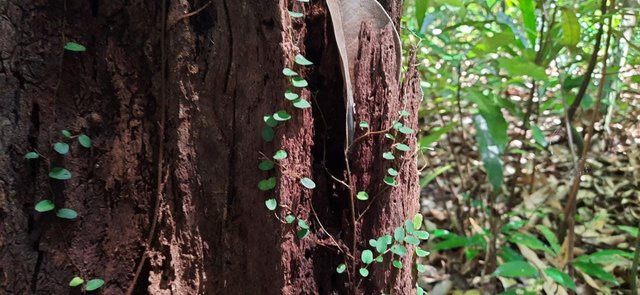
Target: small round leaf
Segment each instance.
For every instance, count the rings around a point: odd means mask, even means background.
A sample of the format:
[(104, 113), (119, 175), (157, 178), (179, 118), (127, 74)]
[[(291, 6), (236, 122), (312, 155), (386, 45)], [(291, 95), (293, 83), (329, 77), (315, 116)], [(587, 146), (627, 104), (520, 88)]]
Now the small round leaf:
[(383, 158), (387, 160), (394, 160), (395, 158), (395, 157), (392, 152), (387, 152), (383, 153)]
[(72, 137), (72, 133), (68, 130), (61, 130), (62, 135), (68, 138)]
[(58, 142), (54, 144), (54, 150), (58, 153), (62, 155), (64, 155), (68, 153), (69, 149), (69, 145), (66, 143), (60, 142)]
[(359, 124), (359, 127), (363, 129), (368, 129), (369, 127), (369, 123), (365, 121), (361, 121)]
[(61, 180), (67, 180), (71, 178), (72, 177), (71, 172), (64, 168), (60, 167), (53, 167), (51, 171), (49, 173), (49, 177), (54, 179)]
[(367, 277), (369, 275), (369, 271), (365, 268), (360, 268), (359, 270), (359, 274), (363, 277)]
[(64, 47), (65, 50), (76, 52), (82, 52), (86, 51), (86, 47), (78, 43), (72, 42), (68, 42)]
[(409, 146), (405, 144), (401, 143), (399, 143), (395, 145), (395, 148), (400, 151), (407, 152), (411, 150)]
[(308, 82), (303, 78), (299, 77), (295, 77), (291, 79), (291, 82), (293, 86), (299, 88), (303, 88), (308, 86)]
[(369, 264), (373, 262), (373, 254), (371, 250), (363, 250), (361, 254), (361, 259), (364, 264)]
[(297, 237), (300, 239), (302, 239), (306, 237), (311, 232), (307, 229), (302, 229), (297, 232)]
[(392, 168), (389, 168), (387, 171), (388, 175), (392, 176), (396, 176), (398, 175), (398, 171)]
[(96, 290), (104, 285), (104, 280), (100, 279), (92, 279), (88, 281), (86, 285), (86, 290), (88, 291), (92, 291)]
[(284, 68), (282, 71), (283, 74), (288, 77), (297, 76), (298, 74), (298, 73), (289, 68)]
[(293, 106), (299, 109), (303, 109), (310, 108), (311, 106), (311, 105), (307, 100), (301, 99), (300, 98), (293, 101)]
[(91, 139), (86, 135), (84, 134), (82, 134), (78, 136), (78, 141), (82, 147), (89, 148), (91, 147), (92, 143)]
[(395, 268), (402, 269), (402, 263), (400, 261), (396, 260), (394, 260), (393, 263), (392, 263)]
[(368, 193), (364, 191), (361, 191), (356, 194), (356, 197), (358, 200), (365, 201), (369, 199), (369, 197)]
[(56, 216), (60, 218), (67, 219), (74, 219), (78, 216), (77, 212), (71, 209), (67, 208), (62, 208), (57, 211)]
[(267, 142), (271, 142), (273, 140), (274, 136), (274, 132), (273, 128), (269, 127), (270, 126), (266, 126), (262, 128), (261, 134), (262, 138)]
[(34, 151), (30, 152), (29, 152), (25, 154), (24, 158), (27, 159), (35, 159), (39, 158), (39, 154), (36, 152), (32, 152)]
[(36, 211), (41, 213), (50, 211), (54, 209), (55, 207), (54, 203), (50, 200), (45, 199), (40, 201), (35, 205), (35, 209)]
[(383, 179), (384, 183), (390, 186), (395, 186), (397, 184), (396, 180), (392, 177), (391, 177), (388, 176)]
[(304, 16), (304, 14), (299, 12), (289, 11), (288, 10), (289, 15), (293, 18), (299, 18)]
[(336, 268), (336, 272), (340, 274), (344, 272), (346, 269), (346, 265), (343, 263), (337, 266), (339, 267)]
[(279, 150), (274, 154), (273, 159), (278, 160), (282, 160), (286, 158), (287, 158), (288, 155), (286, 151), (282, 150)]
[(274, 162), (269, 160), (264, 160), (259, 163), (258, 168), (263, 171), (268, 171), (274, 168)]
[(291, 115), (285, 111), (283, 110), (281, 110), (274, 114), (273, 117), (276, 121), (287, 121), (287, 120), (291, 119)]
[(296, 216), (291, 215), (287, 215), (285, 218), (286, 223), (290, 224), (294, 222), (296, 218), (294, 217)]
[(313, 64), (313, 63), (303, 56), (299, 54), (298, 53), (295, 57), (295, 63), (304, 66), (308, 66)]
[(258, 188), (262, 191), (266, 191), (271, 190), (275, 188), (277, 182), (275, 177), (272, 177), (267, 179), (259, 181)]
[(72, 287), (76, 287), (84, 283), (84, 280), (81, 278), (77, 276), (76, 276), (69, 282), (69, 286)]
[(316, 186), (315, 182), (309, 178), (305, 177), (300, 180), (300, 181), (303, 186), (309, 189), (314, 189)]
[(284, 96), (285, 98), (290, 101), (293, 101), (299, 98), (299, 96), (298, 94), (293, 92), (289, 90), (286, 90)]
[(298, 222), (298, 226), (302, 229), (309, 229), (309, 227), (305, 221), (301, 219), (299, 219)]
[(265, 204), (268, 209), (268, 210), (273, 211), (276, 209), (277, 205), (277, 200), (273, 198), (265, 201)]

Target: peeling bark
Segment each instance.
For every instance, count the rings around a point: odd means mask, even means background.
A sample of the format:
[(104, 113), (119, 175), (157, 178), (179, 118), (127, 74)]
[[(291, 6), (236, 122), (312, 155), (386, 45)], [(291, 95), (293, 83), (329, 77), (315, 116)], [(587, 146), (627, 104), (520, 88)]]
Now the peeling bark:
[[(346, 275), (335, 274), (335, 268), (344, 259), (320, 224), (335, 238), (343, 252), (350, 248), (354, 227), (349, 218), (349, 192), (328, 175), (344, 178), (344, 108), (339, 61), (325, 4), (321, 1), (306, 5), (296, 1), (215, 1), (200, 13), (181, 20), (181, 16), (208, 3), (204, 1), (170, 0), (166, 19), (157, 1), (58, 0), (0, 1), (0, 190), (0, 294), (61, 294), (77, 292), (67, 286), (73, 276), (105, 279), (104, 294), (123, 294), (132, 283), (137, 294), (342, 294), (354, 292)], [(368, 239), (387, 233), (418, 210), (415, 161), (409, 156), (392, 164), (404, 167), (397, 187), (385, 190), (381, 181), (389, 161), (380, 161), (380, 154), (390, 146), (380, 135), (366, 139), (353, 150), (350, 160), (355, 186), (381, 192), (356, 228), (357, 249), (366, 248)], [(356, 79), (357, 120), (368, 120), (373, 128), (387, 128), (401, 108), (411, 112), (410, 126), (414, 128), (420, 90), (416, 73), (410, 68), (402, 88), (390, 72), (393, 42), (389, 33), (370, 32), (365, 25)], [(314, 105), (312, 109), (295, 110), (282, 96), (288, 84), (279, 72), (293, 62), (294, 52), (303, 54), (316, 64), (302, 71), (311, 86), (300, 94)], [(382, 265), (374, 267), (371, 278), (362, 282), (360, 292), (368, 294), (384, 290), (406, 295), (413, 287), (410, 269), (396, 273)], [(270, 156), (280, 148), (290, 153), (278, 175), (278, 188), (269, 195), (258, 191), (256, 184), (270, 174), (257, 170), (260, 152)], [(293, 226), (281, 224), (263, 207), (266, 197), (274, 197), (313, 227), (309, 237), (297, 240)], [(89, 151), (73, 143), (69, 156), (54, 155), (52, 144), (62, 139), (62, 128), (91, 136), (94, 145)], [(261, 138), (262, 116), (285, 108), (294, 117), (277, 129), (275, 141), (266, 144)], [(45, 198), (52, 199), (58, 207), (74, 208), (81, 216), (73, 222), (33, 211), (34, 203)], [(48, 179), (49, 164), (45, 160), (27, 161), (22, 156), (35, 148), (56, 165), (63, 165), (73, 173), (73, 179), (62, 182)], [(156, 165), (160, 145), (164, 145), (166, 183), (156, 217)], [(140, 277), (133, 283), (135, 269), (144, 254), (152, 219), (159, 220)], [(166, 21), (167, 77), (161, 75), (161, 28)], [(85, 53), (62, 52), (65, 41), (76, 41), (88, 47)], [(299, 176), (314, 178), (318, 188), (310, 191), (299, 185)], [(158, 142), (160, 113), (167, 114), (164, 142)], [(291, 20), (286, 10), (293, 7), (298, 11), (306, 10), (306, 18)], [(391, 13), (398, 21), (400, 1), (388, 1)], [(167, 90), (166, 110), (160, 108), (163, 82)], [(408, 145), (416, 146), (412, 136)]]

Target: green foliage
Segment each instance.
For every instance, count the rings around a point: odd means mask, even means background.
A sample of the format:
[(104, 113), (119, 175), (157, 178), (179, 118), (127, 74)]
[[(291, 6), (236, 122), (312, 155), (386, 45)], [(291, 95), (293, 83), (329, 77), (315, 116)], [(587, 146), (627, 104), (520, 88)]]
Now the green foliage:
[(39, 201), (35, 206), (35, 209), (36, 211), (41, 213), (50, 211), (54, 209), (55, 207), (54, 203), (50, 200), (45, 200), (47, 199)]
[(27, 159), (36, 159), (40, 157), (38, 153), (36, 152), (29, 152), (25, 154), (24, 158)]
[(72, 176), (71, 172), (64, 168), (60, 167), (53, 167), (49, 173), (49, 177), (53, 179), (60, 180), (67, 180), (71, 178)]
[(368, 193), (364, 191), (361, 191), (356, 194), (356, 198), (361, 201), (365, 201), (369, 199), (369, 195)]
[(300, 180), (300, 181), (303, 186), (309, 189), (314, 189), (316, 186), (315, 182), (309, 178), (305, 177)]
[(94, 291), (98, 289), (103, 286), (105, 282), (101, 279), (90, 279), (86, 284), (86, 290), (89, 291)]
[(77, 218), (78, 215), (77, 212), (71, 209), (67, 208), (61, 208), (56, 212), (56, 216), (63, 219), (69, 219), (71, 220)]
[(64, 47), (65, 50), (76, 52), (82, 52), (86, 51), (86, 47), (78, 43), (72, 42), (68, 42)]
[(569, 275), (555, 268), (548, 268), (544, 270), (545, 274), (552, 278), (555, 282), (574, 291), (576, 291), (576, 286), (575, 284)]
[(86, 148), (91, 148), (92, 142), (90, 138), (84, 134), (80, 134), (78, 137), (78, 141), (80, 145)]
[(82, 285), (84, 282), (85, 281), (81, 278), (77, 276), (76, 276), (69, 282), (69, 286), (72, 287), (76, 287)]
[(538, 272), (536, 268), (527, 262), (523, 261), (513, 261), (502, 264), (495, 270), (494, 275), (504, 277), (516, 278), (521, 277), (529, 277), (529, 278), (538, 276)]

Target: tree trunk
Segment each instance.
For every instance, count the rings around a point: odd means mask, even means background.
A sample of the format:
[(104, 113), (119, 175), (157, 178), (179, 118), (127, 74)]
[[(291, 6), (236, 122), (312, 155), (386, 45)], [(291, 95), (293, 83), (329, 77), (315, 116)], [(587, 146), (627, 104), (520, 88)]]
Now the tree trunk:
[[(414, 288), (410, 260), (401, 271), (394, 271), (389, 262), (374, 265), (367, 279), (361, 279), (355, 274), (337, 274), (335, 268), (351, 250), (354, 233), (358, 258), (370, 239), (390, 232), (418, 211), (417, 171), (414, 156), (397, 154), (394, 162), (382, 160), (381, 154), (392, 149), (382, 134), (363, 137), (349, 153), (349, 175), (344, 154), (344, 107), (339, 60), (325, 1), (211, 1), (167, 0), (166, 13), (160, 1), (41, 0), (0, 2), (0, 294), (80, 294), (80, 289), (67, 286), (74, 276), (105, 279), (102, 294), (173, 294), (317, 294), (380, 293), (408, 294)], [(361, 33), (360, 59), (356, 66), (356, 121), (367, 120), (372, 131), (389, 128), (402, 109), (410, 113), (404, 124), (416, 130), (416, 115), (421, 93), (416, 71), (410, 67), (401, 88), (393, 71), (393, 32), (372, 32), (365, 24)], [(298, 52), (315, 63), (301, 72), (310, 84), (300, 95), (314, 106), (301, 111), (282, 97), (289, 83), (281, 73), (283, 67), (291, 67)], [(283, 223), (265, 208), (266, 198), (278, 199), (278, 217), (291, 213), (311, 226), (309, 237), (297, 239), (296, 226)], [(279, 125), (272, 143), (262, 140), (263, 116), (285, 109), (293, 118)], [(355, 190), (366, 190), (373, 198), (356, 204), (356, 216), (363, 215), (353, 226), (349, 191), (328, 174), (344, 180), (348, 175)], [(80, 214), (74, 221), (57, 218), (53, 212), (37, 213), (33, 206), (41, 199), (52, 199), (57, 208), (70, 207)], [(269, 157), (282, 148), (288, 153), (277, 172), (257, 170), (261, 153)], [(74, 139), (65, 139), (60, 130), (87, 134), (93, 141), (91, 149), (82, 148)], [(388, 167), (402, 168), (395, 187), (390, 189), (382, 181)], [(63, 181), (48, 178), (49, 169), (60, 166), (70, 170), (73, 178)], [(265, 193), (257, 189), (258, 181), (273, 176), (277, 177), (276, 189)], [(72, 146), (68, 155), (58, 155), (51, 146), (64, 139)], [(401, 0), (384, 2), (396, 22), (399, 18)], [(86, 45), (87, 52), (62, 51), (69, 40)], [(315, 180), (314, 191), (299, 184), (302, 176)], [(291, 19), (286, 10), (305, 11), (305, 18)], [(35, 150), (43, 156), (36, 160), (24, 160), (25, 153)], [(204, 5), (209, 6), (190, 17), (182, 17)], [(407, 135), (407, 144), (415, 148), (415, 138)]]

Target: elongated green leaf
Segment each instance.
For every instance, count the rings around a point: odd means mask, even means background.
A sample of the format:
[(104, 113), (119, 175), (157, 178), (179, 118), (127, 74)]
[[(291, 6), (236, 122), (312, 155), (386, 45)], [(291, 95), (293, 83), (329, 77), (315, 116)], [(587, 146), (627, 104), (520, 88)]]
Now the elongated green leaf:
[(528, 277), (530, 278), (538, 276), (538, 272), (536, 268), (527, 262), (525, 261), (511, 261), (513, 262), (508, 262), (501, 265), (495, 270), (494, 275), (504, 277), (516, 278), (523, 277)]
[(77, 52), (82, 52), (86, 51), (86, 47), (78, 43), (72, 42), (68, 42), (64, 47), (65, 50)]
[(576, 261), (571, 263), (580, 271), (604, 281), (617, 285), (619, 284), (616, 279), (615, 276), (605, 270), (600, 266), (596, 264), (588, 262)]
[(32, 152), (34, 151), (30, 152), (29, 152), (25, 154), (24, 158), (27, 159), (35, 159), (39, 158), (39, 154), (36, 152)]
[(574, 282), (569, 275), (555, 268), (548, 268), (544, 270), (545, 274), (552, 278), (555, 282), (562, 286), (566, 287), (572, 290), (576, 291), (576, 286)]
[(92, 279), (88, 281), (86, 285), (86, 290), (88, 291), (92, 291), (96, 290), (104, 285), (104, 280), (100, 279)]
[(523, 245), (535, 250), (542, 250), (550, 254), (554, 254), (554, 252), (542, 242), (535, 237), (531, 235), (523, 233), (517, 232), (513, 232), (508, 239), (510, 242)]
[(54, 179), (61, 180), (67, 180), (71, 178), (72, 176), (71, 172), (64, 168), (60, 167), (53, 167), (49, 173), (49, 177)]
[(543, 225), (537, 225), (536, 227), (543, 235), (551, 247), (551, 248), (556, 254), (559, 253), (560, 249), (561, 249), (560, 245), (556, 236), (551, 229)]
[(503, 171), (502, 162), (500, 158), (500, 148), (495, 144), (487, 123), (483, 116), (479, 115), (474, 115), (473, 118), (476, 129), (476, 137), (479, 148), (481, 158), (494, 191), (500, 191), (503, 181)]
[(55, 207), (54, 203), (50, 200), (45, 199), (40, 201), (35, 205), (35, 209), (36, 211), (41, 213), (50, 211), (54, 209)]
[(581, 32), (579, 21), (574, 10), (566, 8), (562, 8), (562, 44), (569, 47), (575, 47), (580, 40), (580, 36)]
[(422, 28), (423, 24), (428, 6), (427, 0), (416, 0), (415, 3), (415, 15), (417, 22), (418, 28)]
[(68, 208), (61, 208), (63, 209), (59, 209), (56, 214), (59, 218), (68, 219), (75, 219), (78, 215), (76, 211)]
[(421, 187), (425, 187), (431, 182), (438, 176), (452, 168), (452, 166), (451, 165), (447, 165), (445, 166), (439, 167), (430, 174), (425, 177), (420, 179), (420, 183), (419, 181)]
[(498, 63), (500, 67), (505, 70), (513, 77), (528, 76), (536, 80), (541, 81), (548, 81), (548, 77), (546, 73), (545, 74), (545, 69), (528, 60), (521, 57), (514, 58), (498, 58)]
[(419, 142), (421, 148), (425, 148), (429, 147), (434, 143), (438, 141), (443, 135), (447, 133), (455, 126), (455, 125), (454, 121), (442, 127), (436, 128), (434, 128), (430, 133), (430, 134), (420, 139)]
[(534, 47), (536, 43), (536, 39), (537, 35), (536, 25), (535, 6), (536, 4), (534, 0), (519, 0), (519, 7), (523, 17), (523, 21), (526, 33), (530, 42), (531, 46)]
[(547, 142), (545, 138), (544, 134), (540, 128), (535, 124), (531, 124), (532, 134), (534, 140), (540, 145), (544, 147), (546, 147), (548, 143)]

